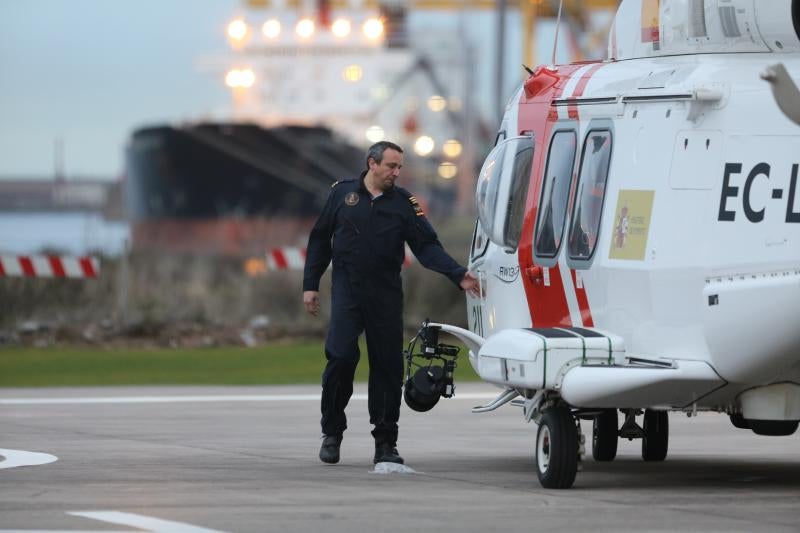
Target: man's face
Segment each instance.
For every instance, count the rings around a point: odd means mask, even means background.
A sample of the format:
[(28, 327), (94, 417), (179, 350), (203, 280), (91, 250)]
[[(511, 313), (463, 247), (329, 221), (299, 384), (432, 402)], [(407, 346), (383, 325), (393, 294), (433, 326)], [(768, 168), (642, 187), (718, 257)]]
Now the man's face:
[(374, 184), (383, 191), (387, 191), (393, 187), (395, 181), (398, 177), (403, 164), (403, 154), (388, 147), (384, 152), (381, 163), (377, 163), (372, 159), (370, 159), (370, 170), (374, 178)]

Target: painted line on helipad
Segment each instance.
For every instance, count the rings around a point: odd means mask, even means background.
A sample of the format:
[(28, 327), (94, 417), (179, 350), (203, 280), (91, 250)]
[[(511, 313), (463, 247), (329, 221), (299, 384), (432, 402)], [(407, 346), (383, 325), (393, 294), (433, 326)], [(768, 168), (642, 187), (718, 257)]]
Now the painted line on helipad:
[[(225, 533), (221, 531), (197, 526), (186, 523), (166, 520), (139, 514), (115, 511), (70, 511), (68, 515), (119, 525), (135, 527), (139, 531), (154, 533)], [(93, 530), (77, 530), (71, 529), (67, 530), (19, 529), (0, 529), (0, 533), (125, 533), (125, 531)]]
[(4, 449), (0, 448), (0, 456), (6, 458), (0, 462), (0, 469), (5, 469), (26, 466), (33, 466), (46, 464), (54, 462), (58, 460), (56, 456), (44, 453), (10, 449)]
[(115, 524), (135, 527), (148, 532), (155, 533), (223, 533), (222, 531), (197, 526), (190, 524), (157, 518), (138, 514), (115, 511), (70, 511), (68, 514)]
[[(76, 404), (128, 404), (151, 403), (180, 403), (203, 402), (281, 402), (304, 401), (320, 401), (320, 394), (287, 394), (285, 395), (186, 395), (164, 396), (73, 397), (51, 398), (0, 398), (0, 405), (53, 405)], [(497, 397), (498, 393), (456, 393), (450, 400), (474, 400), (491, 399)], [(350, 398), (354, 400), (367, 400), (367, 394), (355, 394)]]

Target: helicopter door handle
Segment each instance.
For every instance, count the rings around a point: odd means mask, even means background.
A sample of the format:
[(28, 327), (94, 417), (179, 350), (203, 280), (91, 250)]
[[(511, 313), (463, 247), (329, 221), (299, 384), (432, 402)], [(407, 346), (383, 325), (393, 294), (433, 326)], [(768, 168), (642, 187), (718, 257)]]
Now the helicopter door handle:
[(541, 283), (544, 277), (543, 268), (539, 266), (530, 266), (525, 268), (525, 272), (528, 277), (532, 282), (537, 283)]

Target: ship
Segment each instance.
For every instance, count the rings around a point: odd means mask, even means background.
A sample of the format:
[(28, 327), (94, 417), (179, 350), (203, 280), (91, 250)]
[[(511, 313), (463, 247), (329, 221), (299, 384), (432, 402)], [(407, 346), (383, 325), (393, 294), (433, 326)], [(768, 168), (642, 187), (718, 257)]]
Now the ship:
[(266, 128), (254, 123), (199, 123), (180, 126), (166, 125), (141, 128), (133, 132), (126, 151), (125, 202), (131, 229), (132, 250), (163, 253), (230, 256), (243, 258), (257, 256), (272, 248), (303, 245), (334, 181), (358, 176), (365, 166), (363, 149), (355, 146), (325, 127), (307, 126), (285, 126)]

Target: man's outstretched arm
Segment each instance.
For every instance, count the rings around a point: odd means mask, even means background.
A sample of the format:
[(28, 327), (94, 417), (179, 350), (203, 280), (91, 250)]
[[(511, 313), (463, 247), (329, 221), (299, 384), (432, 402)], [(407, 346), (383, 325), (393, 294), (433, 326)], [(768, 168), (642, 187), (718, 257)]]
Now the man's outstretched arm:
[(436, 234), (434, 229), (425, 216), (415, 209), (414, 215), (410, 220), (406, 232), (406, 240), (415, 256), (424, 267), (443, 274), (459, 287), (474, 296), (479, 296), (479, 283), (476, 276), (458, 263), (445, 251)]

